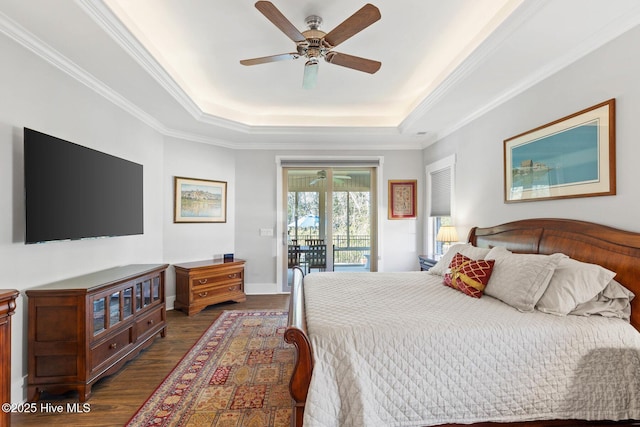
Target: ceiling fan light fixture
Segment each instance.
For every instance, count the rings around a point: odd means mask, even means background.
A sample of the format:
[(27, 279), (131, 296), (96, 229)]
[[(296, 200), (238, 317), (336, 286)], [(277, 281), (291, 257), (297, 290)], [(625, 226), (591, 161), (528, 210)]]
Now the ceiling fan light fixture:
[(305, 64), (303, 79), (303, 89), (311, 89), (315, 88), (317, 81), (318, 70), (319, 66), (317, 57), (311, 57)]

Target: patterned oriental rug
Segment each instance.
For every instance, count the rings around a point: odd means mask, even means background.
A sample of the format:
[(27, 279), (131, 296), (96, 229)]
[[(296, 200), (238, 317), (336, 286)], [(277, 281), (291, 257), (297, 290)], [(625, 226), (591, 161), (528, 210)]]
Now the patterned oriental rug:
[(228, 427), (244, 426), (267, 427), (290, 426), (292, 403), (288, 388), (294, 364), (294, 347), (284, 342), (283, 337), (287, 320), (287, 312), (235, 311), (224, 311), (209, 328), (131, 419), (126, 426), (184, 426), (195, 427), (205, 426)]

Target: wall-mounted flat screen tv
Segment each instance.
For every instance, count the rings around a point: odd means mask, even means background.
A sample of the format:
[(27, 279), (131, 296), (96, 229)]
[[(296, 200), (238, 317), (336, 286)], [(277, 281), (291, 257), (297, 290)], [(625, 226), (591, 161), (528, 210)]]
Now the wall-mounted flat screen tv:
[(139, 164), (60, 139), (25, 127), (24, 132), (24, 160), (26, 231), (25, 240), (26, 244), (58, 240), (73, 240), (87, 238), (143, 234), (143, 166)]

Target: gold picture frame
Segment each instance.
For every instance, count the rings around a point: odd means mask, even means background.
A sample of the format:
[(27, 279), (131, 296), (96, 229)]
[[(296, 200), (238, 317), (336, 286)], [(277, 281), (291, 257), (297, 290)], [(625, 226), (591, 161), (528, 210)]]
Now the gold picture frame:
[(198, 179), (181, 177), (174, 177), (174, 223), (226, 223), (227, 187), (227, 182), (202, 179)]

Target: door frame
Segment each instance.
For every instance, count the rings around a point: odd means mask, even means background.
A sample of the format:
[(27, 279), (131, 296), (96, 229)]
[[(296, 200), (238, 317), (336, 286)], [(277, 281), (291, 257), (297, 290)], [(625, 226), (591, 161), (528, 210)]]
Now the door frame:
[(288, 293), (289, 288), (286, 282), (287, 261), (286, 252), (287, 238), (286, 240), (287, 201), (283, 191), (284, 183), (284, 168), (324, 167), (328, 168), (351, 167), (371, 167), (376, 169), (376, 186), (374, 195), (377, 214), (372, 219), (372, 226), (375, 236), (371, 235), (371, 246), (375, 245), (376, 258), (371, 260), (371, 271), (380, 271), (382, 263), (380, 256), (380, 248), (382, 247), (381, 230), (382, 218), (379, 216), (387, 211), (381, 205), (383, 199), (381, 192), (383, 188), (382, 183), (384, 156), (311, 156), (279, 155), (275, 157), (276, 167), (276, 195), (277, 199), (276, 222), (276, 281), (279, 292)]

